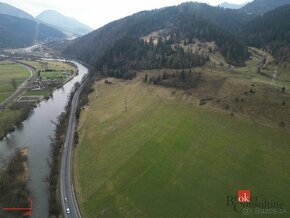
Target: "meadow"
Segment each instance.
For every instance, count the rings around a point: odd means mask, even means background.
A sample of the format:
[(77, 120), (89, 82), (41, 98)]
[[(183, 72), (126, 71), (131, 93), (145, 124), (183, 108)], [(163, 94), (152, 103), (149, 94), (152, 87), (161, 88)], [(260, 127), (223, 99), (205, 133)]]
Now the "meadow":
[(8, 97), (16, 90), (18, 86), (24, 82), (30, 75), (31, 74), (29, 70), (22, 66), (13, 62), (5, 61), (1, 61), (0, 64), (0, 102), (4, 101), (7, 97)]
[[(224, 218), (241, 217), (241, 212), (235, 212), (233, 208), (227, 205), (227, 195), (236, 196), (239, 189), (250, 189), (252, 196), (262, 194), (267, 200), (282, 201), (289, 214), (290, 206), (289, 195), (290, 173), (288, 169), (290, 164), (290, 137), (286, 130), (273, 125), (264, 125), (241, 114), (233, 116), (227, 111), (207, 105), (199, 106), (198, 101), (193, 98), (189, 100), (185, 98), (184, 91), (144, 84), (142, 78), (131, 81), (125, 81), (110, 79), (113, 83), (109, 85), (102, 80), (98, 82), (97, 89), (98, 97), (94, 91), (89, 97), (89, 105), (82, 110), (78, 127), (79, 141), (75, 153), (75, 181), (78, 200), (84, 217), (146, 217), (150, 218), (171, 217), (209, 217)], [(250, 217), (262, 217), (259, 213)], [(127, 103), (127, 111), (125, 107), (125, 98)]]
[[(77, 68), (67, 63), (59, 61), (53, 60), (22, 60), (22, 62), (31, 66), (35, 68), (38, 73), (38, 78), (45, 82), (44, 83), (48, 80), (53, 80), (53, 84), (49, 87), (46, 88), (42, 90), (30, 90), (25, 93), (24, 96), (49, 96), (52, 92), (54, 88), (54, 87), (58, 87), (65, 83), (71, 76), (77, 72)], [(65, 75), (64, 72), (68, 72)]]
[(42, 72), (41, 71), (40, 76), (42, 79), (53, 78), (59, 79), (60, 78), (64, 78), (68, 77), (64, 75), (63, 71), (53, 71), (49, 72)]
[(38, 70), (43, 71), (47, 69), (52, 69), (58, 71), (76, 72), (77, 69), (71, 65), (64, 62), (52, 60), (23, 60), (22, 62), (32, 66)]
[(30, 90), (26, 92), (23, 96), (49, 96), (52, 90), (46, 89), (44, 90)]
[(0, 116), (0, 137), (1, 139), (4, 135), (5, 137), (5, 129), (9, 128), (13, 128), (16, 122), (17, 123), (21, 116), (22, 112), (19, 108), (19, 110), (13, 110), (7, 109), (3, 111), (1, 111)]

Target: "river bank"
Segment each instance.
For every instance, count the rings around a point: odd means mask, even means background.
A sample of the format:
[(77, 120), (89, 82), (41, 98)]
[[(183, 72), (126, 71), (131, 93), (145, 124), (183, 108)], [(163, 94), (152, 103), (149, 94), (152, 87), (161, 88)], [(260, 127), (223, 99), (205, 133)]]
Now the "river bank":
[[(28, 148), (24, 148), (16, 151), (10, 159), (6, 167), (0, 173), (0, 208), (25, 208), (29, 207), (28, 204), (27, 196), (29, 196), (28, 179), (29, 179), (28, 156)], [(0, 217), (10, 218), (22, 218), (24, 211), (10, 211), (0, 210)]]
[(68, 82), (61, 88), (54, 91), (51, 98), (45, 101), (40, 102), (32, 111), (29, 117), (23, 122), (21, 127), (17, 129), (6, 138), (0, 142), (0, 161), (7, 159), (17, 148), (28, 147), (30, 152), (28, 156), (29, 164), (29, 187), (34, 204), (33, 205), (33, 217), (37, 218), (42, 217), (48, 217), (49, 205), (48, 197), (49, 195), (49, 189), (48, 178), (50, 170), (51, 156), (51, 140), (54, 136), (55, 131), (58, 118), (65, 110), (65, 106), (67, 105), (69, 93), (70, 93), (76, 82), (81, 82), (82, 78), (87, 74), (88, 70), (82, 65), (74, 61), (79, 70), (78, 75)]
[[(71, 61), (63, 60), (59, 59), (46, 59), (51, 61), (58, 61), (71, 66), (71, 68), (75, 68), (75, 70), (70, 69), (73, 73), (65, 79), (62, 83), (51, 89), (47, 92), (41, 97), (39, 95), (39, 100), (35, 101), (25, 101), (17, 102), (19, 101), (10, 102), (10, 107), (4, 110), (5, 111), (17, 112), (17, 116), (13, 116), (12, 118), (1, 119), (0, 115), (0, 140), (6, 137), (12, 132), (13, 132), (22, 125), (22, 122), (27, 119), (31, 112), (33, 108), (37, 107), (37, 104), (41, 103), (42, 101), (47, 100), (51, 97), (53, 92), (58, 89), (62, 88), (65, 84), (72, 80), (74, 77), (78, 75), (78, 70), (76, 65)], [(25, 62), (25, 60), (19, 61), (18, 59), (17, 63), (20, 64), (30, 70), (31, 74), (31, 77), (25, 81), (27, 85), (29, 80), (30, 83), (32, 83), (39, 80), (37, 74), (39, 74), (41, 66), (35, 65), (34, 67), (30, 64)], [(29, 89), (21, 85), (23, 90), (21, 96), (25, 92), (29, 93), (33, 96), (40, 91), (32, 92), (27, 90)], [(40, 94), (44, 94), (41, 91)], [(58, 66), (56, 64), (56, 69)]]

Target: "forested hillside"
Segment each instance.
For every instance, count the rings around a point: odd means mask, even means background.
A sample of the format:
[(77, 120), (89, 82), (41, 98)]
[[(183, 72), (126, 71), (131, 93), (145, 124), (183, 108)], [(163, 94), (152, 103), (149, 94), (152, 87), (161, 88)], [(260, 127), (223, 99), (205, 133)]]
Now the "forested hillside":
[[(197, 52), (193, 49), (196, 39), (200, 42), (214, 42), (217, 49), (208, 48), (208, 52), (220, 52), (227, 63), (236, 66), (242, 66), (249, 56), (247, 46), (259, 47), (268, 49), (278, 59), (283, 60), (287, 60), (289, 56), (289, 22), (287, 22), (289, 15), (289, 6), (287, 4), (290, 0), (280, 1), (264, 0), (262, 8), (260, 0), (255, 0), (238, 10), (226, 9), (219, 7), (213, 7), (206, 4), (189, 2), (176, 6), (168, 7), (156, 10), (141, 12), (108, 24), (101, 28), (87, 35), (70, 42), (62, 52), (67, 56), (72, 57), (86, 62), (100, 70), (119, 75), (128, 70), (163, 68), (173, 68), (180, 69), (203, 65), (208, 59), (209, 55), (205, 52)], [(275, 9), (261, 16), (260, 14), (273, 9)], [(285, 5), (277, 9), (281, 5)]]
[(250, 14), (257, 15), (261, 15), (267, 12), (284, 5), (289, 4), (290, 4), (290, 0), (255, 0), (245, 5), (242, 9), (241, 7), (240, 11)]
[[(191, 44), (196, 39), (203, 41), (214, 41), (227, 62), (233, 65), (242, 65), (249, 55), (246, 46), (234, 38), (230, 31), (234, 29), (234, 22), (245, 23), (248, 18), (245, 14), (242, 19), (239, 19), (240, 13), (216, 7), (212, 7), (205, 4), (193, 3), (185, 3), (178, 6), (163, 8), (163, 9), (141, 12), (134, 15), (111, 23), (89, 34), (74, 41), (65, 49), (64, 54), (82, 60), (95, 66), (99, 69), (103, 67), (107, 67), (111, 69), (129, 68), (134, 69), (162, 67), (181, 68), (203, 64), (208, 57), (195, 54), (188, 50), (184, 50), (181, 44)], [(146, 42), (141, 38), (155, 31), (163, 31), (163, 36), (154, 44), (150, 40)]]
[(69, 36), (79, 36), (84, 35), (92, 31), (92, 29), (86, 25), (73, 18), (65, 16), (62, 14), (56, 11), (52, 10), (46, 10), (39, 14), (39, 15), (35, 18), (45, 23), (50, 25), (55, 28), (65, 33)]
[(13, 48), (29, 46), (35, 42), (59, 39), (63, 39), (65, 36), (63, 33), (54, 29), (53, 28), (43, 24), (35, 22), (36, 21), (16, 17), (2, 14), (0, 14), (0, 48)]
[(30, 20), (34, 20), (34, 17), (26, 12), (18, 8), (12, 6), (8, 4), (0, 2), (0, 14), (3, 14), (17, 17), (22, 18), (28, 19)]
[(275, 56), (278, 61), (283, 61), (290, 60), (290, 24), (289, 20), (290, 16), (290, 5), (286, 5), (269, 12), (260, 17), (260, 16), (256, 18), (252, 21), (244, 25), (240, 33), (247, 44), (251, 46), (265, 48), (269, 51)]

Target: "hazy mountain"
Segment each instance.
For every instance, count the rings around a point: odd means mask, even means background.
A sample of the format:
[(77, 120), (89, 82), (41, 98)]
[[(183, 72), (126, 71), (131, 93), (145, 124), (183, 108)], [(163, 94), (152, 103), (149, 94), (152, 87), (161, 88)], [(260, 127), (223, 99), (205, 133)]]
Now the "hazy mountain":
[(38, 23), (32, 20), (17, 17), (3, 14), (0, 14), (0, 48), (11, 48), (24, 47), (29, 46), (38, 41), (43, 41), (63, 39), (65, 36), (63, 33), (51, 27), (44, 24)]
[(34, 20), (34, 17), (22, 10), (12, 6), (11, 5), (0, 2), (0, 14), (4, 14), (13, 16), (27, 19)]
[(241, 8), (248, 3), (240, 4), (236, 4), (225, 2), (224, 2), (219, 5), (218, 6), (223, 8), (232, 9), (237, 9)]
[(276, 58), (279, 61), (287, 60), (290, 61), (290, 24), (289, 20), (290, 16), (290, 5), (285, 5), (256, 18), (250, 22), (245, 24), (240, 34), (245, 39), (248, 44), (252, 46), (265, 48), (271, 52)]
[(290, 0), (254, 0), (243, 7), (242, 6), (241, 11), (251, 14), (260, 15), (272, 10), (281, 6), (288, 4), (290, 4)]
[(52, 10), (46, 10), (37, 16), (36, 18), (41, 21), (54, 27), (71, 36), (79, 36), (84, 35), (92, 31), (92, 29), (88, 26), (80, 22), (73, 18), (67, 17), (56, 11)]
[[(220, 8), (198, 3), (185, 3), (178, 6), (163, 8), (158, 10), (146, 11), (138, 13), (111, 23), (71, 42), (71, 44), (64, 50), (64, 54), (81, 60), (95, 66), (99, 66), (103, 64), (114, 68), (122, 66), (133, 66), (127, 62), (135, 63), (134, 67), (138, 68), (139, 66), (151, 67), (155, 66), (154, 60), (162, 58), (164, 66), (171, 66), (168, 62), (172, 63), (178, 60), (185, 60), (184, 53), (181, 48), (178, 52), (171, 50), (172, 46), (185, 40), (190, 42), (194, 37), (204, 41), (215, 41), (218, 46), (220, 51), (231, 64), (242, 64), (247, 57), (247, 49), (243, 44), (234, 39), (234, 37), (224, 29), (229, 28), (233, 28), (247, 19), (245, 14), (242, 15), (234, 10), (227, 10)], [(144, 43), (140, 38), (154, 31), (161, 31), (166, 33), (167, 40), (160, 44), (161, 48), (156, 50), (151, 46), (144, 45)], [(148, 65), (144, 65), (144, 59), (148, 59)]]

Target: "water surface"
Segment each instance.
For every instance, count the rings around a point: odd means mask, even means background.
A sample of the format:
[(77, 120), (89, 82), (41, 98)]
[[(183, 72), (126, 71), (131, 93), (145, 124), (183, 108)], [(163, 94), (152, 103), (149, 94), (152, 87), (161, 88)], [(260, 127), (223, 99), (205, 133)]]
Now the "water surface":
[(71, 90), (76, 82), (80, 82), (83, 77), (88, 71), (84, 66), (76, 62), (74, 62), (77, 66), (79, 70), (79, 75), (75, 77), (61, 88), (53, 92), (53, 96), (49, 100), (41, 102), (32, 112), (28, 119), (24, 121), (22, 127), (18, 129), (0, 142), (0, 162), (8, 158), (14, 152), (16, 148), (28, 147), (29, 149), (28, 157), (29, 165), (29, 186), (33, 203), (33, 218), (44, 218), (48, 217), (48, 199), (49, 195), (48, 188), (48, 183), (45, 181), (49, 174), (49, 162), (51, 155), (50, 138), (53, 138), (54, 134), (55, 126), (52, 122), (57, 122), (58, 116), (63, 112), (68, 100), (68, 97)]

